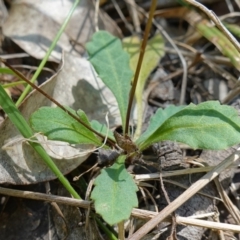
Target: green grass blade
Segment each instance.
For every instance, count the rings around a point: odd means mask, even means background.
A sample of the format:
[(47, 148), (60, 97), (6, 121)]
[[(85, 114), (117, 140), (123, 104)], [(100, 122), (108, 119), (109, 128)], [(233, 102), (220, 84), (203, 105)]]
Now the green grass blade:
[(4, 67), (0, 67), (0, 73), (3, 74), (7, 74), (16, 76), (16, 75), (11, 69)]
[(21, 84), (26, 84), (26, 82), (24, 81), (16, 81), (18, 82), (13, 82), (6, 84), (2, 85), (3, 88), (7, 88), (14, 87)]
[(226, 23), (224, 22), (225, 27), (233, 34), (239, 38), (240, 36), (240, 28), (238, 24), (234, 24)]
[[(0, 67), (0, 72), (1, 74), (5, 74), (12, 75), (17, 77), (21, 80), (21, 78), (14, 72), (10, 69), (5, 67)], [(20, 84), (26, 84), (26, 82), (24, 81), (23, 81), (16, 81), (12, 82), (2, 85), (3, 88), (7, 88), (16, 86)]]
[[(34, 134), (33, 133), (30, 127), (15, 105), (0, 84), (0, 105), (8, 116), (11, 121), (18, 130), (23, 136), (24, 138), (29, 139), (27, 138), (32, 138)], [(77, 192), (74, 190), (68, 181), (61, 172), (55, 164), (42, 147), (39, 143), (35, 142), (29, 142), (29, 143), (41, 157), (46, 164), (53, 172), (64, 186), (74, 198), (79, 199), (81, 199)]]
[(197, 30), (206, 38), (211, 42), (221, 51), (224, 56), (228, 57), (234, 66), (239, 70), (240, 70), (240, 60), (239, 62), (240, 57), (240, 53), (238, 51), (230, 41), (217, 27), (213, 26), (209, 26), (209, 22), (207, 21), (202, 21), (196, 25)]

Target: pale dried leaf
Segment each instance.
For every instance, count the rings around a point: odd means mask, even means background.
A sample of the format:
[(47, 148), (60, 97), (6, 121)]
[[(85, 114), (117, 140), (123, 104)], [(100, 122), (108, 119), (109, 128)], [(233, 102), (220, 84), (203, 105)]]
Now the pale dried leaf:
[[(117, 110), (117, 104), (110, 91), (104, 87), (102, 83), (96, 76), (91, 66), (87, 60), (77, 58), (66, 54), (65, 63), (60, 72), (55, 75), (40, 87), (51, 96), (58, 96), (62, 104), (78, 109), (82, 105), (85, 109), (88, 116), (91, 119), (95, 118), (104, 123), (105, 112), (111, 112)], [(23, 184), (27, 184), (50, 180), (56, 178), (51, 171), (23, 138), (7, 118), (0, 127), (0, 148), (0, 183)], [(65, 174), (71, 171), (87, 159), (93, 147), (89, 146), (77, 146), (78, 149), (69, 145), (65, 146), (59, 141), (57, 145), (52, 140), (47, 144), (42, 144), (49, 153), (61, 171)], [(29, 119), (30, 114), (42, 106), (50, 106), (51, 102), (39, 93), (37, 91), (33, 91), (20, 107), (21, 112), (26, 119)], [(110, 119), (112, 124), (118, 122), (112, 114), (110, 114)], [(1, 147), (8, 144), (6, 151)], [(111, 109), (108, 108), (109, 101), (111, 102)], [(85, 91), (84, 86), (88, 87)], [(43, 140), (38, 139), (41, 143)], [(90, 89), (89, 93), (87, 89)]]
[[(4, 35), (9, 37), (25, 51), (31, 55), (38, 59), (42, 59), (65, 19), (74, 1), (66, 0), (37, 0), (33, 1), (29, 0), (16, 0), (13, 1), (10, 9), (9, 16), (4, 24), (3, 29)], [(50, 60), (55, 61), (59, 61), (61, 58), (61, 54), (62, 50), (77, 54), (85, 50), (78, 44), (72, 44), (69, 42), (73, 41), (84, 45), (90, 38), (95, 31), (94, 16), (94, 6), (90, 0), (82, 0), (74, 12), (72, 17), (54, 50), (51, 55)], [(115, 24), (108, 15), (100, 11), (98, 24), (100, 29), (104, 29), (114, 34), (119, 36), (120, 32)]]
[[(55, 176), (42, 160), (27, 143), (8, 119), (6, 119), (1, 126), (0, 129), (1, 134), (0, 139), (0, 147), (5, 145), (5, 149), (0, 148), (0, 173), (1, 171), (0, 181), (1, 183), (24, 184), (34, 183), (41, 181), (46, 181), (55, 178)], [(39, 107), (43, 105), (49, 105), (50, 101), (48, 100), (38, 92), (34, 91), (26, 100), (21, 107), (22, 112), (25, 118), (28, 119), (31, 113)], [(70, 159), (63, 159), (59, 161), (57, 158), (53, 159), (60, 169), (60, 170), (66, 174), (83, 162), (89, 156), (89, 152), (83, 156), (78, 156), (74, 158)], [(57, 73), (43, 85), (42, 84), (42, 89), (51, 95), (52, 92), (57, 80)], [(67, 145), (67, 149), (62, 148), (61, 150), (63, 153), (70, 148), (74, 151), (75, 149)], [(64, 153), (61, 157), (65, 158)], [(69, 157), (68, 151), (66, 156)], [(48, 145), (44, 147), (49, 148)]]
[(70, 107), (75, 110), (82, 109), (86, 114), (90, 120), (96, 120), (103, 124), (107, 124), (105, 118), (108, 111), (108, 115), (110, 127), (113, 127), (121, 124), (121, 119), (116, 100), (111, 91), (108, 89), (97, 75), (95, 71), (91, 65), (86, 59), (75, 57), (71, 55), (66, 53), (64, 56), (64, 67), (60, 73), (58, 77), (58, 83), (54, 89), (53, 98), (60, 102), (61, 104), (66, 105)]

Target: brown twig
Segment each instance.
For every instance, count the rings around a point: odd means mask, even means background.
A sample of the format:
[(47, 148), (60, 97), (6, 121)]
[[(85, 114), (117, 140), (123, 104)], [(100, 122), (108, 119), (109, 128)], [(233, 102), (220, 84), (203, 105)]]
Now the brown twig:
[[(4, 195), (29, 199), (45, 201), (50, 202), (54, 202), (64, 204), (75, 207), (79, 207), (89, 209), (89, 207), (93, 207), (90, 201), (75, 199), (69, 197), (65, 197), (47, 194), (28, 191), (24, 191), (6, 188), (0, 187), (0, 194)], [(236, 225), (220, 223), (217, 223), (206, 221), (195, 219), (198, 218), (209, 217), (213, 215), (213, 213), (209, 213), (202, 216), (194, 216), (194, 218), (190, 217), (186, 218), (187, 217), (181, 217), (179, 216), (176, 218), (177, 224), (196, 226), (209, 228), (218, 230), (219, 229), (236, 232), (240, 232), (240, 226)], [(145, 220), (150, 219), (157, 215), (158, 213), (150, 211), (138, 209), (134, 208), (131, 215), (134, 217)], [(167, 216), (163, 221), (170, 222), (170, 218)]]
[(155, 9), (157, 4), (157, 0), (152, 0), (149, 16), (145, 30), (142, 43), (141, 46), (139, 57), (135, 74), (130, 94), (128, 105), (126, 120), (126, 123), (124, 131), (124, 135), (127, 135), (129, 127), (129, 123), (131, 111), (134, 95), (136, 88), (139, 76), (142, 63), (145, 52), (145, 50), (147, 43), (150, 30), (152, 25), (152, 21), (154, 14)]

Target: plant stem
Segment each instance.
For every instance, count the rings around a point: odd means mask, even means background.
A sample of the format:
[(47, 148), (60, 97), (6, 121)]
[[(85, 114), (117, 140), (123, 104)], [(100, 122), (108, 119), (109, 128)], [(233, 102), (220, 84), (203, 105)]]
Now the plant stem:
[[(75, 0), (75, 1), (66, 18), (58, 32), (54, 39), (45, 56), (41, 62), (37, 70), (34, 74), (31, 80), (32, 83), (34, 83), (45, 65), (48, 59), (56, 45), (61, 36), (65, 29), (74, 11), (78, 4), (79, 4), (80, 0)], [(30, 90), (31, 87), (28, 85), (25, 89), (16, 103), (17, 108), (18, 107)]]
[(124, 236), (125, 231), (124, 226), (124, 221), (120, 221), (122, 222), (118, 223), (118, 239), (120, 240), (124, 240), (125, 238), (125, 234)]
[(124, 134), (126, 135), (128, 133), (130, 116), (131, 112), (132, 105), (135, 92), (139, 76), (142, 63), (147, 43), (150, 30), (151, 29), (153, 16), (156, 8), (157, 2), (157, 0), (152, 0), (150, 9), (149, 16), (145, 30), (142, 43), (141, 46), (139, 57), (135, 74), (132, 86), (130, 93), (130, 97), (129, 98), (127, 114), (126, 119), (125, 132)]

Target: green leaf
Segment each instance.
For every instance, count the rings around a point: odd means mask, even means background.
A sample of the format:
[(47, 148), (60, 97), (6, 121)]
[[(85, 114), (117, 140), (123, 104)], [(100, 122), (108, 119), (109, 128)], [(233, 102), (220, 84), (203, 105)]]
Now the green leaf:
[(4, 67), (0, 67), (0, 73), (3, 74), (8, 74), (16, 76), (16, 75), (11, 69)]
[[(48, 107), (42, 107), (35, 112), (31, 115), (30, 122), (32, 127), (36, 132), (40, 132), (47, 136), (51, 140), (56, 140), (63, 141), (75, 144), (93, 144), (98, 146), (101, 145), (101, 141), (88, 129), (86, 128), (76, 120), (74, 119), (61, 109), (57, 107), (56, 108)], [(77, 115), (74, 110), (70, 110), (74, 113), (85, 123), (90, 126), (90, 124), (85, 114), (82, 110), (78, 110)]]
[(112, 92), (116, 98), (119, 108), (121, 116), (123, 128), (125, 125), (126, 117), (129, 95), (131, 85), (130, 84), (133, 74), (129, 66), (129, 55), (123, 50), (121, 42), (119, 39), (111, 35), (105, 31), (97, 31), (93, 36), (91, 42), (87, 43), (86, 48), (88, 53), (90, 57), (90, 61), (94, 67), (99, 76), (106, 85)]
[(126, 156), (121, 155), (123, 156), (119, 156), (117, 160), (111, 167), (101, 170), (101, 174), (96, 178), (94, 182), (95, 186), (92, 192), (91, 197), (95, 202), (95, 208), (96, 210), (108, 224), (112, 225), (120, 222), (129, 218), (133, 207), (137, 207), (138, 203), (136, 192), (138, 189), (136, 185), (133, 180), (132, 176), (126, 171), (124, 163)]
[(239, 37), (240, 37), (240, 28), (238, 24), (232, 24), (224, 22), (224, 26), (232, 33), (236, 36)]
[(100, 133), (104, 136), (106, 136), (108, 132), (108, 138), (109, 138), (114, 141), (115, 141), (115, 139), (113, 133), (110, 129), (109, 130), (105, 124), (102, 124), (100, 123), (96, 120), (92, 120), (91, 123), (91, 127), (95, 130)]
[[(149, 40), (146, 47), (142, 65), (140, 72), (136, 90), (135, 93), (137, 108), (138, 119), (137, 124), (137, 128), (135, 134), (135, 138), (138, 138), (140, 135), (142, 130), (143, 114), (143, 92), (146, 80), (150, 74), (157, 66), (161, 58), (164, 54), (164, 42), (162, 37), (159, 33), (153, 37), (153, 38)], [(123, 45), (124, 49), (129, 53), (130, 57), (130, 66), (133, 71), (135, 71), (137, 66), (141, 45), (141, 40), (138, 36), (134, 36), (123, 39)]]
[(169, 118), (176, 113), (182, 110), (185, 106), (178, 106), (170, 105), (170, 106), (163, 110), (164, 109), (159, 108), (155, 114), (151, 117), (149, 125), (146, 131), (141, 135), (139, 139), (137, 139), (136, 144), (141, 150), (145, 149), (146, 147), (150, 145), (148, 139), (150, 139), (151, 136), (155, 134), (155, 133), (162, 124)]
[[(192, 148), (211, 149), (217, 150), (226, 148), (234, 145), (240, 142), (240, 119), (236, 110), (230, 106), (222, 105), (217, 101), (209, 101), (197, 105), (191, 104), (180, 111), (177, 112), (163, 122), (160, 120), (159, 126), (149, 137), (146, 141), (141, 144), (140, 148), (143, 149), (155, 142), (166, 140), (170, 140), (184, 143), (192, 147)], [(169, 111), (167, 109), (163, 111)]]

